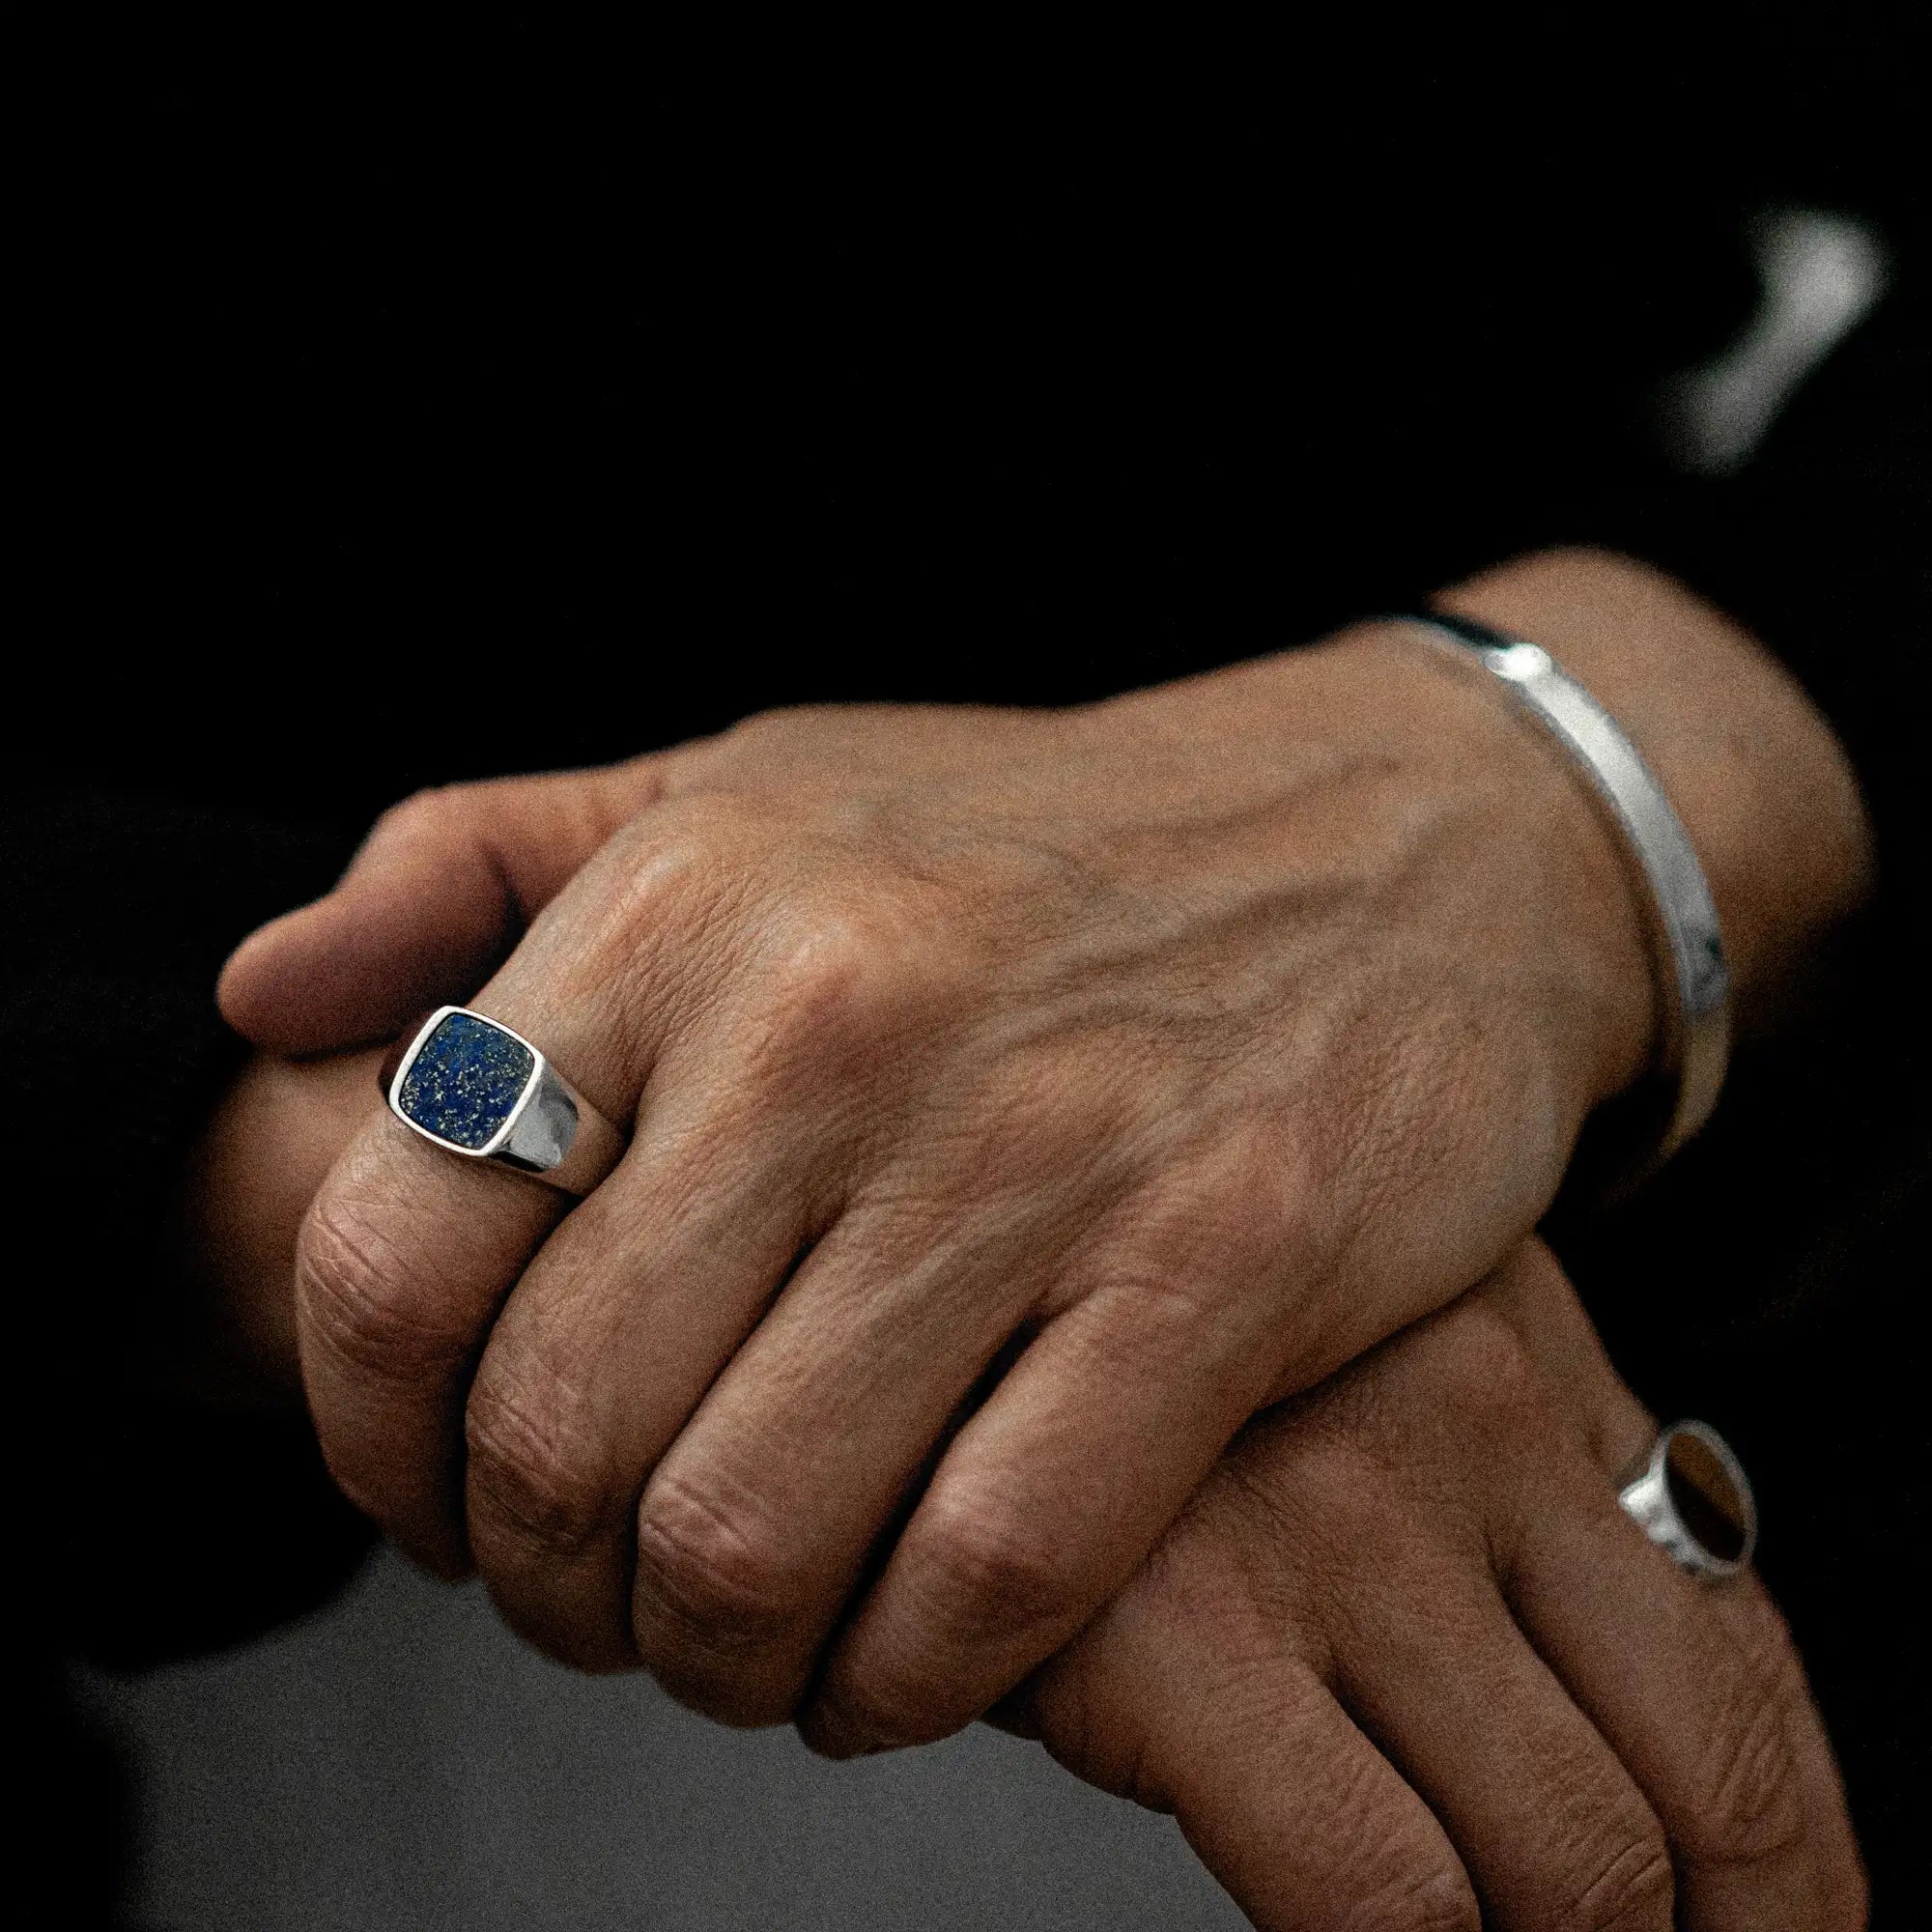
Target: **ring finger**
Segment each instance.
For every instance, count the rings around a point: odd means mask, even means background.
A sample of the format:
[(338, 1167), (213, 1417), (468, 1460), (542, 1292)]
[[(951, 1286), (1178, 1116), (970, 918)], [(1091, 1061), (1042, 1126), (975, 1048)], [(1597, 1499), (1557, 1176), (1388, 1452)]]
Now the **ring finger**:
[(1524, 1633), (1624, 1761), (1670, 1839), (1682, 1921), (1688, 1932), (1746, 1932), (1749, 1928), (1857, 1923), (1860, 1868), (1830, 1747), (1782, 1621), (1754, 1574), (1704, 1582), (1683, 1575), (1615, 1503), (1615, 1486), (1656, 1436), (1656, 1424), (1615, 1376), (1581, 1311), (1565, 1290), (1565, 1319), (1547, 1308), (1525, 1328), (1591, 1446), (1591, 1455), (1540, 1466), (1525, 1522), (1510, 1539), (1500, 1582)]

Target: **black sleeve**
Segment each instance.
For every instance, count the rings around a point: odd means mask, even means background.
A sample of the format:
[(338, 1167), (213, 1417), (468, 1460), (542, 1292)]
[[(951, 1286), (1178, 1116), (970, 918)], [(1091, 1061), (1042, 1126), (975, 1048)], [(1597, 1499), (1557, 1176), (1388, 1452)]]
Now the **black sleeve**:
[(51, 1644), (128, 1663), (229, 1641), (307, 1605), (342, 1578), (366, 1538), (327, 1482), (305, 1417), (216, 1411), (167, 1392), (155, 1365), (166, 1336), (187, 1318), (189, 1289), (171, 1269), (167, 1233), (180, 1166), (213, 1098), (242, 1057), (213, 1008), (213, 985), (225, 952), (259, 921), (327, 887), (346, 856), (340, 838), (146, 800), (38, 795), (0, 802), (0, 871), (14, 929), (0, 984), (0, 1042), (10, 1072), (4, 1156), (14, 1179), (16, 1331), (31, 1372), (16, 1383), (18, 1438), (33, 1456), (34, 1480), (25, 1487), (51, 1584), (43, 1602)]
[(1932, 342), (1925, 266), (1908, 260), (1895, 286), (1797, 395), (1752, 460), (1735, 475), (1685, 482), (1612, 507), (1591, 535), (1658, 564), (1742, 621), (1788, 665), (1837, 729), (1861, 777), (1879, 837), (1883, 916), (1925, 905), (1927, 854), (1926, 719), (1912, 699), (1932, 656), (1932, 395), (1928, 395), (1927, 344)]
[(1745, 624), (1788, 666), (1837, 730), (1858, 774), (1877, 837), (1878, 883), (1871, 906), (1830, 949), (1807, 1010), (1776, 1040), (1741, 1051), (1716, 1120), (1627, 1220), (1624, 1256), (1684, 1254), (1681, 1266), (1651, 1261), (1642, 1272), (1685, 1292), (1676, 1307), (1712, 1310), (1727, 1321), (1786, 1292), (1814, 1296), (1843, 1271), (1818, 1266), (1800, 1290), (1793, 1271), (1869, 1196), (1875, 1200), (1922, 1154), (1925, 1054), (1918, 1036), (1932, 810), (1916, 661), (1932, 652), (1932, 585), (1925, 544), (1932, 460), (1932, 401), (1926, 380), (1928, 250), (1894, 219), (1885, 238), (1892, 253), (1893, 286), (1798, 392), (1750, 460), (1734, 474), (1661, 483), (1584, 515), (1576, 533), (1659, 564)]
[(1776, 1038), (1740, 1053), (1715, 1120), (1640, 1196), (1607, 1216), (1558, 1217), (1548, 1229), (1621, 1371), (1661, 1415), (1706, 1415), (1725, 1431), (1753, 1473), (1767, 1522), (1759, 1563), (1803, 1641), (1811, 1678), (1839, 1745), (1855, 1811), (1874, 1870), (1904, 1870), (1919, 1828), (1909, 1798), (1923, 1752), (1916, 1714), (1925, 1687), (1910, 1593), (1868, 1589), (1870, 1575), (1906, 1563), (1925, 1512), (1922, 1363), (1916, 1348), (1932, 1165), (1924, 1096), (1932, 1081), (1921, 1018), (1932, 806), (1919, 664), (1932, 655), (1926, 544), (1928, 459), (1925, 273), (1907, 259), (1904, 279), (1797, 397), (1756, 459), (1736, 475), (1668, 486), (1618, 505), (1577, 533), (1657, 563), (1744, 622), (1789, 666), (1837, 729), (1858, 772), (1876, 831), (1880, 870), (1874, 903), (1828, 952), (1806, 1011)]

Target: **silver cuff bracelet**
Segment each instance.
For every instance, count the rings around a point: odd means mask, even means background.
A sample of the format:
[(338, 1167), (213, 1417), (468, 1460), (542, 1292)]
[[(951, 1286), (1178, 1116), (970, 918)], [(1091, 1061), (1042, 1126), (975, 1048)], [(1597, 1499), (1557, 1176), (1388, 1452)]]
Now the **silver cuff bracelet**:
[(1511, 638), (1461, 616), (1430, 612), (1403, 617), (1463, 662), (1474, 662), (1500, 680), (1517, 707), (1555, 739), (1605, 810), (1631, 865), (1636, 895), (1648, 908), (1651, 946), (1662, 1023), (1654, 1070), (1670, 1095), (1650, 1156), (1634, 1170), (1638, 1175), (1663, 1160), (1706, 1122), (1716, 1103), (1728, 1061), (1730, 982), (1715, 903), (1691, 842), (1662, 785), (1613, 717), (1539, 645)]

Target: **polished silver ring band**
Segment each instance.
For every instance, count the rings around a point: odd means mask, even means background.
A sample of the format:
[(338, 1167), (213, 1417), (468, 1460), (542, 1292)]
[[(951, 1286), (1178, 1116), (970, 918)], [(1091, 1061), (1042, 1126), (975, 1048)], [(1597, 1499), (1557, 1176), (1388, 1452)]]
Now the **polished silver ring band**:
[(1750, 1561), (1757, 1536), (1757, 1513), (1752, 1490), (1738, 1460), (1719, 1434), (1704, 1423), (1686, 1419), (1662, 1432), (1641, 1472), (1619, 1492), (1620, 1504), (1645, 1533), (1688, 1574), (1719, 1580), (1735, 1576)]
[(559, 1073), (540, 1049), (501, 1022), (464, 1007), (444, 1006), (428, 1015), (399, 1045), (381, 1072), (384, 1096), (391, 1112), (411, 1129), (450, 1153), (492, 1162), (574, 1195), (587, 1194), (610, 1173), (624, 1152), (626, 1138)]
[(1433, 612), (1404, 617), (1463, 662), (1474, 661), (1503, 683), (1517, 706), (1553, 738), (1590, 784), (1619, 833), (1647, 911), (1662, 1023), (1656, 1058), (1656, 1074), (1670, 1084), (1670, 1100), (1647, 1166), (1662, 1160), (1699, 1129), (1715, 1107), (1727, 1066), (1730, 1034), (1730, 980), (1716, 906), (1694, 848), (1664, 789), (1614, 718), (1541, 646), (1511, 638), (1461, 616)]

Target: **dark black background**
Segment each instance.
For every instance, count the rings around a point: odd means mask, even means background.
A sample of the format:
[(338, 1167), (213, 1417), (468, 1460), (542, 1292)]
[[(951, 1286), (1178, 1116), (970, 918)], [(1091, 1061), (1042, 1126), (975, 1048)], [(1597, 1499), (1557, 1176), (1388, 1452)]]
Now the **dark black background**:
[[(1758, 1471), (1769, 1520), (1763, 1559), (1812, 1662), (1876, 1861), (1907, 1884), (1925, 1690), (1916, 1610), (1900, 1586), (1924, 1510), (1917, 1307), (1927, 1209), (1918, 914), (1924, 794), (1905, 700), (1923, 620), (1922, 344), (1925, 220), (1908, 159), (1922, 91), (1902, 42), (1554, 57), (1537, 73), (1239, 49), (1133, 75), (1010, 46), (981, 66), (918, 58), (826, 88), (752, 63), (705, 71), (589, 46), (491, 66), (371, 46), (213, 50), (65, 94), (29, 163), (15, 298), (25, 325), (20, 596), (9, 654), (11, 782), (31, 797), (71, 792), (317, 825), (343, 842), (392, 798), (428, 781), (625, 755), (781, 701), (867, 696), (1064, 701), (1283, 646), (1520, 549), (1576, 536), (1629, 543), (1742, 610), (1833, 707), (1883, 809), (1890, 895), (1801, 1046), (1746, 1064), (1719, 1127), (1646, 1206), (1564, 1242), (1622, 1365), (1655, 1407), (1711, 1414)], [(1866, 214), (1897, 251), (1896, 297), (1849, 372), (1821, 375), (1752, 477), (1706, 486), (1670, 472), (1650, 402), (1660, 379), (1720, 349), (1749, 312), (1748, 214), (1791, 201)]]
[(48, 696), (29, 755), (185, 794), (362, 818), (395, 792), (436, 778), (620, 754), (785, 699), (867, 695), (1060, 698), (1282, 645), (1547, 535), (1591, 527), (1612, 494), (1657, 482), (1646, 385), (1725, 341), (1751, 298), (1741, 216), (1781, 197), (1864, 205), (1902, 191), (1886, 155), (1910, 88), (1850, 54), (1712, 67), (1584, 93), (1567, 65), (1532, 88), (1467, 74), (1253, 64), (1234, 57), (1203, 72), (981, 82), (926, 69), (844, 93), (742, 92), (646, 61), (483, 78), (466, 67), (163, 71), (68, 134), (41, 170), (48, 263), (25, 295), (43, 348), (27, 378), (50, 428), (28, 516), (28, 568), (49, 593), (21, 655)]

